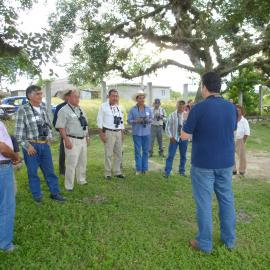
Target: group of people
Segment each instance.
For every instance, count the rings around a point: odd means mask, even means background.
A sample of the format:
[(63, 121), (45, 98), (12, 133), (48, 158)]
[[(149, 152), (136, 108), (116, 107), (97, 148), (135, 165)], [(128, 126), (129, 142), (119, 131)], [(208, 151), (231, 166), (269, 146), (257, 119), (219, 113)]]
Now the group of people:
[[(234, 134), (236, 130), (236, 148), (240, 157), (245, 157), (245, 144), (249, 131), (248, 124), (243, 115), (243, 111), (238, 107), (224, 99), (220, 96), (221, 80), (215, 72), (208, 72), (202, 76), (202, 94), (205, 99), (194, 106), (190, 104), (186, 106), (185, 101), (181, 100), (177, 102), (175, 111), (167, 117), (165, 110), (161, 108), (159, 99), (154, 100), (153, 109), (145, 104), (146, 94), (141, 90), (134, 95), (135, 104), (128, 113), (127, 121), (132, 127), (132, 136), (134, 145), (135, 167), (135, 175), (148, 174), (148, 157), (153, 155), (154, 141), (156, 137), (159, 145), (159, 155), (163, 156), (162, 134), (164, 127), (169, 139), (168, 154), (164, 171), (164, 177), (168, 178), (171, 172), (174, 158), (178, 147), (180, 152), (179, 175), (185, 175), (186, 155), (188, 144), (192, 137), (191, 173), (193, 196), (196, 204), (198, 225), (198, 233), (196, 239), (189, 242), (192, 248), (208, 253), (212, 252), (212, 210), (211, 206), (212, 192), (216, 193), (220, 209), (221, 239), (227, 248), (232, 249), (235, 245), (235, 213), (232, 186), (232, 174), (237, 173), (234, 156), (235, 151)], [(65, 198), (60, 194), (59, 181), (55, 174), (49, 142), (53, 141), (52, 134), (52, 125), (47, 111), (42, 101), (42, 89), (34, 84), (25, 89), (29, 102), (21, 106), (17, 113), (15, 131), (15, 137), (22, 148), (24, 161), (27, 168), (29, 187), (34, 200), (39, 204), (43, 198), (37, 169), (40, 167), (50, 191), (50, 199), (60, 202), (65, 202)], [(63, 91), (64, 102), (57, 106), (53, 121), (53, 125), (59, 133), (61, 138), (59, 153), (59, 172), (65, 176), (65, 189), (69, 192), (73, 191), (75, 179), (79, 185), (86, 185), (87, 149), (89, 142), (88, 120), (84, 111), (79, 105), (79, 92), (75, 90)], [(104, 143), (104, 175), (106, 180), (110, 180), (114, 177), (124, 179), (122, 168), (124, 132), (124, 114), (119, 104), (119, 95), (117, 89), (111, 89), (108, 94), (108, 100), (100, 106), (97, 119), (100, 140)], [(0, 122), (0, 249), (6, 251), (13, 251), (15, 247), (13, 243), (13, 229), (15, 210), (15, 203), (12, 165), (22, 162), (3, 123)], [(245, 159), (240, 165), (239, 172), (244, 175), (246, 167)]]

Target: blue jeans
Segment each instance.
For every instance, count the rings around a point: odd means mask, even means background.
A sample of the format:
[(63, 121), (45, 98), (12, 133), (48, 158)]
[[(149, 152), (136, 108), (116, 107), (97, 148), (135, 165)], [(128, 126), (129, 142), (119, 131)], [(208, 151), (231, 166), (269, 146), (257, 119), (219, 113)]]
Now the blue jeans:
[(141, 172), (143, 173), (147, 171), (148, 171), (148, 155), (150, 140), (150, 136), (141, 136), (133, 135), (135, 157), (136, 169), (137, 172)]
[(12, 164), (2, 164), (0, 167), (0, 249), (6, 250), (12, 247), (14, 223), (15, 209), (16, 205), (15, 200), (14, 188), (13, 177), (13, 169)]
[(168, 152), (168, 156), (166, 160), (165, 173), (167, 176), (171, 174), (170, 173), (172, 169), (173, 162), (176, 152), (177, 148), (179, 147), (180, 158), (179, 171), (180, 174), (184, 174), (185, 173), (186, 155), (188, 144), (188, 140), (179, 140), (179, 142), (173, 143), (175, 144), (171, 143), (169, 145)]
[(28, 155), (27, 150), (23, 149), (24, 160), (27, 167), (27, 170), (30, 190), (34, 198), (41, 198), (42, 194), (40, 184), (40, 179), (38, 175), (38, 168), (40, 167), (50, 191), (53, 195), (60, 193), (58, 181), (58, 177), (55, 175), (50, 147), (48, 144), (33, 144), (32, 145), (35, 149), (37, 153), (33, 156)]
[(235, 239), (236, 237), (235, 232), (236, 220), (234, 204), (234, 197), (232, 189), (232, 175), (233, 167), (221, 169), (205, 169), (192, 166), (191, 170), (192, 186), (193, 194), (196, 205), (197, 215), (198, 231), (196, 239), (201, 250), (208, 253), (212, 251), (212, 193), (215, 192), (218, 201), (219, 207), (220, 231), (220, 240), (229, 248), (233, 248), (235, 244)]

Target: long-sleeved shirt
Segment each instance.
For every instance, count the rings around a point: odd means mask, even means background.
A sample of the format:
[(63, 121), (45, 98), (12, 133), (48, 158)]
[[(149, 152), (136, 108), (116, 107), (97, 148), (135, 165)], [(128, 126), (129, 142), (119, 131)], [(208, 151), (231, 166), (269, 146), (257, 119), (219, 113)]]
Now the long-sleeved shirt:
[[(166, 111), (161, 107), (157, 108), (157, 109), (153, 107), (151, 110), (152, 110), (153, 118), (152, 125), (157, 126), (162, 126), (165, 121), (166, 123)], [(158, 119), (158, 117), (159, 117), (162, 116), (162, 118)]]
[(180, 133), (184, 123), (184, 112), (182, 113), (176, 111), (172, 113), (168, 117), (165, 131), (169, 138), (175, 138), (176, 141), (179, 141)]
[[(99, 129), (106, 128), (116, 130), (124, 129), (123, 117), (123, 113), (121, 107), (117, 105), (110, 105), (109, 102), (105, 102), (100, 106), (99, 111), (97, 117), (97, 125)], [(119, 122), (117, 126), (114, 122), (114, 117), (119, 117)]]
[[(30, 145), (29, 140), (35, 140), (39, 139), (38, 125), (38, 121), (42, 125), (46, 123), (47, 125), (51, 126), (51, 123), (45, 104), (41, 103), (40, 107), (40, 113), (32, 107), (31, 107), (30, 103), (27, 103), (21, 106), (20, 106), (17, 112), (16, 118), (15, 131), (15, 136), (19, 144), (25, 149), (27, 149)], [(52, 135), (51, 130), (48, 126), (48, 136), (45, 138), (48, 139), (52, 138)]]
[[(13, 150), (13, 146), (11, 138), (8, 133), (6, 128), (4, 124), (0, 121), (0, 142), (4, 143), (8, 146)], [(0, 153), (0, 161), (4, 160), (8, 160), (10, 159), (4, 156)]]
[[(138, 106), (136, 105), (133, 107), (132, 107), (128, 115), (128, 123), (132, 125), (132, 133), (133, 135), (142, 136), (146, 136), (150, 135), (151, 131), (151, 124), (153, 116), (152, 113), (151, 108), (148, 106), (144, 106), (144, 110), (142, 111), (140, 111)], [(135, 120), (138, 119), (143, 119), (141, 118), (145, 119), (146, 123), (144, 126), (142, 123), (135, 123)]]

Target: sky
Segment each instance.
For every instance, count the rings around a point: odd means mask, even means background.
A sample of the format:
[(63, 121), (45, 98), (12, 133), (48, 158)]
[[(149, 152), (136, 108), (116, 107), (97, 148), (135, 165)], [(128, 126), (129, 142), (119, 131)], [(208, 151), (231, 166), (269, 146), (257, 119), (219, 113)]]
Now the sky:
[[(156, 72), (156, 74), (149, 76), (143, 76), (144, 84), (151, 82), (155, 85), (171, 86), (172, 90), (183, 92), (183, 84), (189, 84), (189, 91), (196, 91), (197, 89), (198, 78), (197, 76), (175, 66), (170, 66)], [(26, 32), (39, 32), (44, 27), (48, 25), (47, 20), (49, 14), (55, 10), (56, 0), (49, 0), (45, 1), (40, 0), (38, 4), (35, 4), (31, 10), (20, 14), (20, 23), (19, 27)], [(56, 74), (61, 78), (66, 78), (68, 75), (65, 69), (64, 65), (70, 62), (70, 50), (72, 47), (74, 42), (71, 40), (66, 40), (63, 51), (60, 55), (57, 55), (58, 64), (51, 62), (42, 67), (42, 79), (49, 79), (49, 69), (53, 69)], [(190, 65), (189, 58), (184, 54), (180, 52), (175, 52), (167, 50), (163, 54), (162, 59), (167, 57), (176, 60), (177, 60), (183, 64)], [(22, 77), (14, 85), (9, 85), (9, 89), (13, 90), (18, 89), (25, 89), (30, 84), (34, 82), (26, 77)], [(117, 78), (112, 78), (106, 82), (109, 84), (123, 82), (127, 81), (119, 77)], [(141, 77), (133, 79), (133, 82), (141, 83)]]

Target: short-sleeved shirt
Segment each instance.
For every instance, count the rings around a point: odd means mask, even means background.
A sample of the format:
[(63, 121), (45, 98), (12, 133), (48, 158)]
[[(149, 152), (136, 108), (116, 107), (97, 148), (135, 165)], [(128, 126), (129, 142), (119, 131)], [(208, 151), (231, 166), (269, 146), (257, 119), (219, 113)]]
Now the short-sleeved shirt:
[(193, 166), (208, 169), (215, 169), (228, 168), (234, 165), (234, 132), (237, 126), (237, 111), (235, 106), (221, 97), (217, 96), (211, 96), (193, 106), (190, 112), (187, 120), (183, 127), (183, 131), (193, 135), (192, 140), (192, 155), (191, 162)]
[[(13, 146), (12, 141), (10, 137), (4, 124), (0, 120), (0, 142), (4, 143), (8, 146), (13, 150)], [(4, 156), (0, 153), (0, 161), (4, 160), (8, 160), (10, 159)]]
[(237, 125), (236, 135), (236, 139), (243, 139), (244, 136), (250, 136), (250, 129), (249, 124), (247, 120), (247, 119), (242, 116), (240, 120)]
[[(151, 125), (152, 119), (153, 117), (152, 112), (150, 107), (145, 105), (144, 110), (142, 111), (140, 111), (138, 106), (136, 105), (133, 107), (132, 107), (128, 115), (128, 123), (132, 125), (132, 134), (138, 136), (147, 136), (151, 134)], [(143, 125), (143, 124), (134, 123), (134, 119), (135, 120), (140, 118), (142, 118), (146, 119), (147, 123), (148, 124)]]
[(88, 127), (84, 130), (80, 123), (79, 118), (82, 111), (84, 117), (87, 119), (85, 114), (81, 108), (72, 106), (73, 105), (67, 104), (59, 110), (55, 128), (60, 129), (58, 128), (63, 128), (66, 130), (66, 134), (69, 135), (77, 137), (84, 137), (88, 135)]

